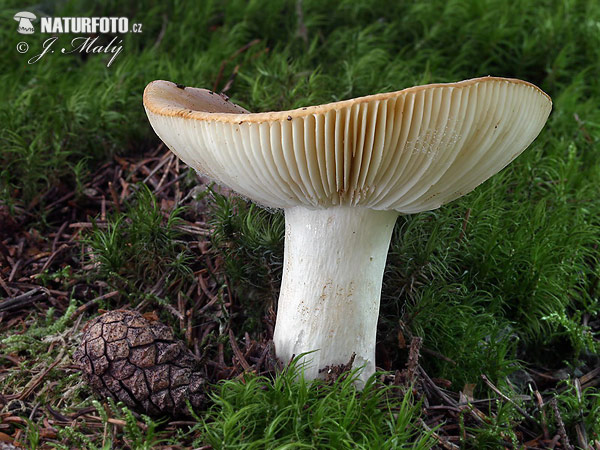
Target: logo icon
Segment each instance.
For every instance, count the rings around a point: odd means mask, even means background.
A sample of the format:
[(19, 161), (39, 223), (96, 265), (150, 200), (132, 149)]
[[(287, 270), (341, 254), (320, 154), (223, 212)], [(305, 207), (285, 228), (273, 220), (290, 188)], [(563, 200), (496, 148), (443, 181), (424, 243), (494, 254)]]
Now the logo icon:
[(14, 19), (19, 22), (17, 30), (19, 34), (34, 34), (34, 24), (31, 22), (37, 18), (35, 14), (25, 11), (15, 14)]

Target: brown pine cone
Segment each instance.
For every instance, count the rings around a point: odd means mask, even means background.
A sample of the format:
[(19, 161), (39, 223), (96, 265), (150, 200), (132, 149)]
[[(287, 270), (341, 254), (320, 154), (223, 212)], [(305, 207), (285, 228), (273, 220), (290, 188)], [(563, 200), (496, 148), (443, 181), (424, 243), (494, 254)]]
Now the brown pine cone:
[(181, 341), (175, 340), (171, 328), (157, 321), (150, 321), (136, 311), (116, 310), (106, 313), (90, 321), (85, 328), (80, 346), (73, 355), (75, 363), (80, 366), (85, 377), (93, 389), (102, 397), (110, 397), (122, 401), (128, 406), (141, 412), (152, 415), (168, 414), (175, 416), (190, 414), (186, 404), (187, 399), (194, 408), (201, 408), (206, 399), (205, 388), (205, 380), (199, 360)]

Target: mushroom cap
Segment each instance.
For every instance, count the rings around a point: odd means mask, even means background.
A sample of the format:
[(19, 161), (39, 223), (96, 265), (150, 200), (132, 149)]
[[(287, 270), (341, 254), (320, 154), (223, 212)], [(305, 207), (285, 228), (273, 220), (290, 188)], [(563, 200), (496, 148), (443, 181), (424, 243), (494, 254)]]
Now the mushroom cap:
[(22, 11), (14, 15), (14, 20), (18, 20), (17, 21), (23, 18), (33, 20), (37, 18), (36, 15), (30, 12), (26, 11)]
[(435, 209), (469, 192), (510, 163), (534, 140), (544, 126), (552, 107), (551, 98), (533, 84), (515, 79), (484, 77), (454, 83), (426, 85), (321, 105), (280, 112), (250, 113), (210, 90), (186, 87), (167, 81), (153, 81), (144, 91), (144, 105), (151, 124), (158, 135), (174, 153), (190, 166), (214, 180), (267, 207), (280, 208), (299, 206), (310, 208), (325, 208), (338, 205), (365, 207), (378, 210), (394, 210), (406, 214)]

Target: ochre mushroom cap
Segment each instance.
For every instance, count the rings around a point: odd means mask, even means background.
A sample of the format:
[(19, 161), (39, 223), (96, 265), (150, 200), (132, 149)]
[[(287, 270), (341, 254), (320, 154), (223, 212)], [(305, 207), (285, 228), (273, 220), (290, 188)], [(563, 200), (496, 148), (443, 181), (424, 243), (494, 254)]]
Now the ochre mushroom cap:
[(536, 138), (548, 118), (552, 105), (550, 97), (534, 85), (517, 79), (482, 77), (455, 83), (426, 85), (327, 104), (278, 112), (251, 113), (209, 90), (186, 87), (167, 81), (153, 81), (144, 91), (144, 105), (150, 121), (158, 136), (187, 164), (216, 181), (265, 206), (279, 208), (302, 206), (315, 209), (336, 206), (360, 206), (377, 210), (394, 210), (406, 214), (434, 209), (467, 193), (509, 164)]

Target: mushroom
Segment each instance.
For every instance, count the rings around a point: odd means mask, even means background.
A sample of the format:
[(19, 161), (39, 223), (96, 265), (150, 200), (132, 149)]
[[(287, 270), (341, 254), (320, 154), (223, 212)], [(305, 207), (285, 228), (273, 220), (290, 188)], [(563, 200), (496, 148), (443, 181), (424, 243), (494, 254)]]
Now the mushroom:
[(550, 97), (534, 85), (517, 79), (482, 77), (455, 83), (433, 84), (283, 112), (251, 113), (209, 90), (186, 87), (165, 81), (153, 81), (144, 91), (144, 105), (153, 129), (172, 151), (191, 167), (265, 207), (285, 210), (285, 242), (283, 271), (274, 338), (277, 356), (284, 361), (302, 354), (306, 379), (320, 378), (320, 369), (346, 363), (355, 353), (354, 368), (363, 366), (358, 379), (359, 387), (375, 370), (376, 332), (383, 274), (392, 231), (398, 215), (432, 210), (469, 192), (510, 163), (536, 138), (547, 120), (552, 104)]
[(37, 18), (35, 14), (25, 11), (23, 11), (16, 14), (13, 18), (19, 22), (17, 30), (19, 34), (34, 34), (34, 27), (32, 21)]

